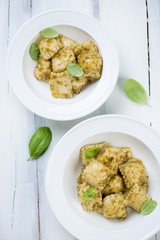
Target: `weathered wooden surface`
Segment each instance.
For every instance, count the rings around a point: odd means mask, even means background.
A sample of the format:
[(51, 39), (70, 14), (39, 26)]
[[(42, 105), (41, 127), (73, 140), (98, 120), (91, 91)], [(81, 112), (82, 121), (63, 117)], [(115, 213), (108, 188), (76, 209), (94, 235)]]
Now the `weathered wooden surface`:
[[(158, 0), (83, 0), (0, 0), (0, 30), (1, 34), (0, 43), (0, 70), (1, 74), (0, 89), (0, 109), (1, 113), (0, 124), (1, 157), (0, 180), (1, 197), (0, 214), (0, 239), (5, 240), (49, 240), (53, 239), (58, 240), (71, 240), (75, 239), (68, 233), (63, 228), (57, 221), (50, 208), (45, 194), (44, 181), (45, 170), (50, 153), (57, 142), (63, 135), (68, 130), (77, 123), (89, 117), (106, 113), (114, 113), (123, 114), (131, 116), (153, 128), (160, 134), (160, 82), (159, 78), (160, 74), (160, 4)], [(43, 11), (57, 8), (68, 8), (77, 10), (93, 16), (100, 20), (104, 25), (106, 29), (112, 36), (118, 47), (120, 60), (120, 73), (117, 85), (112, 95), (105, 105), (95, 112), (85, 118), (74, 121), (64, 122), (50, 121), (35, 115), (29, 111), (17, 100), (8, 83), (6, 68), (6, 62), (7, 48), (14, 34), (23, 23), (33, 16)], [(53, 132), (53, 141), (48, 151), (39, 160), (27, 162), (28, 152), (28, 142), (34, 130), (43, 125), (49, 126)], [(123, 82), (129, 78), (133, 78), (142, 83), (148, 94), (151, 107), (147, 106), (140, 106), (131, 102), (125, 95), (123, 91)], [(160, 239), (160, 233), (150, 239), (151, 240)]]

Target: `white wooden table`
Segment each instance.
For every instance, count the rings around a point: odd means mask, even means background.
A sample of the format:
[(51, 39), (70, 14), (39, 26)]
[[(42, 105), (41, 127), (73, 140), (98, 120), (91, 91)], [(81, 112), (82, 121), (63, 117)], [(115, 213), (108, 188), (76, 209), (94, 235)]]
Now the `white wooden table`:
[[(119, 51), (120, 67), (120, 72), (117, 85), (110, 99), (98, 110), (86, 118), (97, 115), (107, 113), (112, 113), (129, 115), (151, 127), (160, 134), (160, 0), (66, 0), (0, 0), (0, 74), (1, 78), (0, 83), (0, 110), (1, 114), (0, 121), (0, 156), (1, 160), (0, 175), (0, 190), (1, 194), (0, 215), (0, 240), (73, 240), (75, 238), (65, 231), (56, 219), (52, 212), (46, 199), (44, 182), (46, 165), (50, 154), (54, 146), (67, 130), (85, 118), (76, 121), (60, 122), (47, 120), (36, 115), (27, 110), (17, 99), (12, 91), (8, 82), (6, 68), (6, 62), (7, 48), (12, 38), (15, 33), (23, 23), (33, 16), (45, 10), (60, 8), (69, 8), (81, 11), (97, 18), (103, 23), (107, 31), (111, 34), (117, 45)], [(35, 129), (43, 125), (48, 126), (52, 129), (53, 135), (53, 141), (48, 151), (40, 159), (27, 162), (28, 154), (28, 142)], [(128, 78), (132, 78), (142, 83), (148, 94), (151, 107), (138, 105), (130, 101), (125, 95), (123, 91), (123, 84)], [(160, 239), (160, 233), (150, 239)]]

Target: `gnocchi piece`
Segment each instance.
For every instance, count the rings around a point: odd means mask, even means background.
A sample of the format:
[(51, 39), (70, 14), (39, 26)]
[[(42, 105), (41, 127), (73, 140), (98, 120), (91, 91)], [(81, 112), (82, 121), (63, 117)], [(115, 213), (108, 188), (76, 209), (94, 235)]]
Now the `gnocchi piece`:
[(73, 91), (75, 94), (79, 94), (85, 87), (86, 85), (87, 87), (88, 79), (85, 77), (83, 76), (79, 78), (75, 78), (72, 82)]
[(94, 157), (87, 159), (85, 156), (86, 151), (87, 151), (92, 148), (95, 147), (99, 147), (100, 149), (100, 151), (103, 147), (108, 145), (108, 144), (107, 142), (103, 142), (99, 144), (92, 144), (83, 146), (80, 150), (80, 154), (83, 168), (84, 167), (87, 166), (91, 161), (96, 159), (97, 157), (98, 159), (98, 155), (97, 155)]
[(43, 81), (49, 81), (50, 77), (50, 74), (52, 70), (51, 66), (51, 62), (50, 60), (46, 60), (41, 57), (39, 57), (37, 64), (35, 68), (34, 75), (36, 79)]
[(117, 175), (115, 175), (112, 177), (111, 178), (103, 190), (102, 193), (103, 194), (106, 196), (110, 194), (122, 192), (125, 190), (124, 182), (121, 176)]
[(62, 47), (66, 47), (72, 49), (73, 49), (79, 44), (77, 42), (61, 34), (58, 35), (60, 36), (58, 36), (60, 40), (62, 45), (64, 46)]
[(106, 148), (102, 149), (102, 150), (98, 158), (98, 160), (114, 171), (115, 174), (117, 174), (119, 165), (125, 162), (129, 159), (132, 158), (132, 153), (130, 147), (121, 147), (107, 146)]
[(102, 64), (102, 59), (99, 53), (97, 52), (98, 53), (91, 52), (87, 52), (89, 53), (80, 54), (78, 57), (78, 63), (79, 65), (82, 69), (84, 73), (84, 76), (90, 81), (98, 80), (101, 76)]
[(66, 70), (66, 64), (71, 64), (69, 63), (75, 62), (75, 57), (74, 53), (72, 49), (64, 48), (63, 48), (59, 50), (58, 53), (54, 55), (51, 61), (52, 61), (52, 66), (53, 72), (61, 72), (65, 70)]
[(126, 188), (130, 188), (131, 187), (135, 184), (137, 184), (141, 185), (147, 181), (148, 179), (148, 178), (145, 167), (143, 163), (140, 159), (130, 159), (125, 163), (119, 166), (119, 169), (123, 177), (126, 187)]
[(50, 85), (50, 89), (53, 97), (58, 98), (72, 98), (73, 94), (72, 87), (72, 79), (75, 77), (73, 77), (69, 74), (67, 70), (66, 71), (59, 73), (57, 73), (51, 72), (49, 83)]
[(139, 184), (136, 184), (128, 190), (125, 194), (125, 199), (126, 205), (132, 208), (138, 212), (139, 213), (141, 212), (141, 208), (145, 201), (146, 202), (147, 200), (151, 200), (151, 196), (147, 193), (146, 192), (144, 188), (143, 187), (138, 185)]
[(40, 55), (42, 57), (46, 60), (50, 59), (51, 58), (57, 53), (60, 48), (62, 48), (62, 44), (60, 42), (59, 38), (52, 38), (50, 39), (43, 39), (40, 43), (39, 45)]
[(119, 218), (122, 220), (126, 218), (127, 218), (127, 206), (125, 205), (124, 196), (122, 193), (116, 193), (118, 194), (113, 194), (106, 196), (103, 200), (102, 211), (103, 215), (106, 219), (110, 219)]
[(77, 187), (78, 193), (78, 198), (80, 199), (82, 207), (83, 207), (83, 210), (88, 211), (94, 212), (98, 212), (100, 207), (101, 207), (102, 203), (102, 195), (100, 191), (96, 189), (96, 193), (94, 197), (90, 200), (84, 200), (83, 197), (84, 192), (90, 188), (91, 186), (87, 184), (85, 182), (81, 184)]
[(83, 42), (82, 43), (77, 45), (77, 46), (74, 50), (76, 56), (80, 56), (78, 55), (83, 54), (90, 52), (94, 53), (98, 53), (98, 49), (94, 42), (90, 40), (87, 40)]
[(110, 179), (113, 174), (112, 170), (111, 170), (108, 168), (103, 164), (102, 163), (95, 160), (93, 160), (83, 169), (82, 174), (82, 178), (81, 176), (82, 181), (86, 182), (87, 183), (93, 187), (94, 187), (99, 190), (102, 191), (106, 184)]

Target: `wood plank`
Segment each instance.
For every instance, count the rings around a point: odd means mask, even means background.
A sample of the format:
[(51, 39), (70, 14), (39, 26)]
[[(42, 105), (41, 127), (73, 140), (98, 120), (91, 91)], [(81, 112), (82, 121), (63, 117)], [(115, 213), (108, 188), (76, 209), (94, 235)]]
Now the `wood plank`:
[(147, 0), (148, 5), (148, 9), (149, 25), (149, 40), (150, 44), (149, 48), (150, 54), (150, 68), (151, 88), (151, 100), (150, 117), (152, 124), (153, 129), (159, 134), (160, 134), (160, 127), (159, 129), (160, 123), (160, 113), (159, 111), (160, 107), (160, 103), (159, 99), (160, 99), (159, 95), (160, 89), (160, 82), (159, 78), (160, 74), (160, 69), (159, 65), (160, 59), (160, 43), (159, 45), (160, 39), (160, 26), (159, 28), (160, 20), (160, 2), (157, 0), (151, 0), (153, 1)]
[(103, 23), (107, 32), (111, 35), (117, 46), (119, 54), (120, 69), (119, 78), (116, 86), (113, 93), (109, 99), (106, 103), (106, 112), (109, 113), (125, 114), (130, 116), (148, 125), (150, 124), (149, 117), (150, 108), (148, 106), (140, 105), (134, 103), (127, 98), (124, 92), (123, 87), (124, 82), (128, 79), (132, 78), (140, 82), (144, 87), (149, 94), (148, 75), (147, 46), (146, 19), (146, 10), (144, 1), (134, 0), (124, 0), (120, 1), (116, 0), (100, 0), (100, 10), (101, 20)]
[(10, 239), (11, 218), (12, 208), (13, 186), (12, 182), (10, 178), (10, 155), (9, 151), (10, 141), (10, 114), (8, 110), (9, 108), (9, 102), (7, 97), (8, 89), (8, 85), (6, 77), (6, 61), (7, 47), (8, 25), (8, 1), (0, 1), (0, 11), (1, 21), (4, 24), (0, 24), (0, 30), (1, 34), (0, 43), (0, 70), (1, 74), (0, 89), (0, 97), (1, 95), (0, 108), (1, 115), (0, 122), (1, 129), (0, 132), (0, 136), (1, 148), (1, 162), (2, 162), (0, 170), (0, 180), (1, 198), (0, 213), (1, 211), (0, 226), (0, 238), (5, 240), (6, 239)]
[[(63, 228), (57, 221), (50, 208), (48, 204), (48, 200), (44, 194), (45, 190), (44, 180), (45, 170), (47, 165), (47, 161), (50, 155), (53, 148), (61, 137), (72, 127), (81, 121), (87, 118), (104, 113), (104, 107), (101, 108), (88, 116), (78, 120), (63, 122), (53, 121), (47, 120), (37, 116), (35, 117), (36, 127), (37, 128), (41, 126), (45, 125), (50, 127), (53, 133), (53, 140), (51, 145), (49, 149), (46, 153), (41, 159), (40, 161), (37, 161), (38, 169), (39, 196), (40, 218), (41, 239), (51, 240), (53, 235), (56, 239), (75, 239), (71, 235), (66, 232)], [(32, 5), (32, 15), (37, 14), (43, 10), (54, 9), (61, 7), (62, 8), (67, 8), (75, 10), (81, 11), (88, 14), (93, 15), (92, 1), (84, 1), (86, 0), (78, 1), (70, 0), (64, 1), (60, 1), (56, 2), (47, 0), (46, 2), (46, 6), (43, 5), (44, 1), (38, 1), (38, 9), (37, 6), (37, 0), (33, 0)]]
[[(9, 86), (8, 94), (6, 94), (6, 100), (5, 105), (6, 109), (9, 109), (8, 118), (8, 126), (10, 137), (7, 145), (10, 150), (7, 159), (9, 163), (9, 172), (8, 185), (10, 189), (9, 191), (12, 196), (10, 196), (10, 203), (7, 204), (10, 208), (9, 220), (6, 226), (9, 231), (6, 231), (8, 235), (8, 239), (35, 239), (39, 239), (38, 221), (37, 212), (37, 195), (36, 168), (36, 162), (27, 162), (26, 160), (28, 156), (28, 147), (27, 147), (31, 134), (34, 129), (34, 115), (23, 106), (16, 98)], [(8, 44), (15, 33), (18, 29), (26, 20), (30, 18), (30, 5), (28, 1), (24, 0), (15, 0), (11, 1), (8, 1)], [(21, 220), (23, 215), (23, 221)]]
[(159, 231), (156, 235), (156, 239), (154, 240), (160, 240), (160, 233)]
[[(160, 70), (159, 64), (160, 60), (160, 28), (159, 26), (160, 22), (160, 2), (157, 0), (147, 0), (146, 3), (148, 7), (148, 24), (149, 30), (148, 34), (149, 44), (150, 66), (149, 70), (150, 72), (150, 87), (151, 101), (150, 116), (150, 120), (152, 124), (152, 128), (159, 134), (160, 134), (160, 127), (159, 129), (160, 123), (160, 113), (159, 111), (160, 107), (160, 103), (159, 99), (160, 99), (159, 95), (160, 89), (160, 80), (159, 82)], [(160, 240), (160, 231), (156, 236), (156, 240)]]
[[(150, 63), (149, 59), (148, 50), (150, 43), (149, 39), (147, 38), (148, 30), (150, 31), (150, 27), (147, 30), (147, 14), (146, 3), (141, 1), (136, 0), (130, 0), (128, 1), (124, 0), (120, 2), (107, 0), (108, 1), (100, 0), (100, 8), (102, 19), (107, 31), (111, 34), (117, 45), (119, 53), (120, 65), (120, 72), (119, 76), (118, 83), (112, 95), (109, 100), (106, 104), (106, 111), (109, 113), (116, 113), (125, 114), (130, 116), (150, 126), (153, 120), (153, 115), (149, 106), (139, 106), (133, 103), (128, 99), (126, 97), (123, 90), (123, 84), (128, 78), (132, 78), (140, 82), (144, 86), (147, 91), (149, 97), (149, 102), (153, 105), (152, 95), (150, 97), (150, 80), (152, 86), (152, 78), (150, 75), (150, 71), (149, 67)], [(151, 240), (156, 239), (157, 236), (154, 236), (149, 239)], [(125, 13), (123, 11), (125, 5)], [(155, 98), (159, 99), (158, 98), (157, 94)], [(157, 56), (155, 51), (154, 55)], [(148, 25), (150, 26), (150, 20)], [(156, 52), (156, 46), (154, 44)], [(151, 34), (153, 37), (154, 33)], [(157, 26), (158, 29), (158, 23)], [(152, 59), (151, 62), (152, 65)]]

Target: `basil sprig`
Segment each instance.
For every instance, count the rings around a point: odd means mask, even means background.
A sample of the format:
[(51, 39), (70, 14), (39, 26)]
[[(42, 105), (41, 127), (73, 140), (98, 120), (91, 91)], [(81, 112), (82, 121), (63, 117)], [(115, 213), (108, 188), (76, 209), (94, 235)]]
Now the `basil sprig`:
[(95, 156), (99, 153), (100, 149), (100, 147), (98, 146), (91, 148), (90, 149), (86, 151), (85, 156), (87, 159), (91, 158)]
[(145, 90), (142, 85), (138, 82), (132, 79), (128, 79), (124, 84), (124, 90), (126, 94), (128, 97), (129, 98), (136, 103), (147, 104), (147, 95)]
[(29, 148), (30, 158), (29, 156), (28, 160), (32, 158), (38, 158), (46, 151), (49, 146), (52, 139), (52, 134), (51, 130), (47, 127), (42, 127), (38, 129), (37, 129), (31, 138), (28, 146)]
[(51, 28), (46, 28), (41, 31), (41, 35), (45, 38), (50, 38), (48, 39), (53, 38), (59, 37), (58, 36), (59, 34), (55, 29)]
[(80, 66), (74, 63), (69, 63), (71, 64), (66, 64), (68, 72), (73, 76), (76, 77), (81, 77), (83, 75), (83, 71)]
[(141, 213), (139, 214), (148, 215), (153, 212), (153, 211), (156, 207), (157, 206), (157, 202), (153, 200), (149, 200), (147, 201), (142, 205), (141, 209)]
[(84, 192), (83, 195), (83, 199), (86, 200), (90, 200), (94, 197), (96, 193), (96, 189), (94, 188), (90, 188)]
[(39, 48), (37, 43), (32, 43), (29, 50), (30, 58), (31, 56), (32, 60), (37, 61), (39, 57), (40, 53)]

